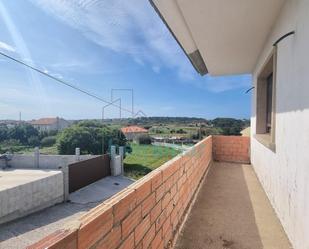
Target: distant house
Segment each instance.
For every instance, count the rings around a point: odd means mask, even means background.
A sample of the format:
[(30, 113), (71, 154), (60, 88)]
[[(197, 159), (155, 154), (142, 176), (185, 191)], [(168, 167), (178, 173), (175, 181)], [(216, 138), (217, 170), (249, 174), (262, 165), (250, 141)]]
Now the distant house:
[(148, 134), (148, 130), (138, 126), (127, 126), (129, 127), (125, 127), (121, 128), (121, 130), (124, 134), (127, 140), (130, 141), (136, 140), (137, 137), (142, 134)]
[(8, 128), (12, 128), (20, 124), (24, 123), (24, 121), (8, 120), (0, 120), (0, 125), (3, 125), (7, 127)]
[(30, 122), (30, 124), (34, 126), (36, 128), (41, 131), (47, 131), (58, 130), (56, 131), (62, 130), (68, 127), (69, 126), (69, 122), (62, 118), (57, 117), (53, 118), (43, 118), (36, 120)]

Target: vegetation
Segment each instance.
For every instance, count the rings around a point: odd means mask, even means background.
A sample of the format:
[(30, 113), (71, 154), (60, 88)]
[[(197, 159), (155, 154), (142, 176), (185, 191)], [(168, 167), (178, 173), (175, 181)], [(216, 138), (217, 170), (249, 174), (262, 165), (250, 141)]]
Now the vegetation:
[(7, 151), (16, 152), (23, 150), (28, 147), (31, 146), (35, 146), (39, 144), (40, 143), (39, 138), (39, 134), (38, 130), (33, 127), (32, 125), (28, 124), (21, 124), (14, 127), (10, 128), (9, 128), (5, 125), (1, 125), (0, 128), (0, 140), (1, 148), (0, 153), (3, 153)]
[(82, 154), (102, 154), (102, 152), (106, 153), (108, 150), (110, 145), (124, 146), (126, 145), (126, 141), (125, 137), (122, 132), (118, 129), (111, 128), (102, 124), (98, 122), (92, 121), (82, 121), (62, 131), (57, 138), (57, 147), (60, 154), (75, 154), (75, 148), (80, 148)]
[[(73, 126), (66, 129), (58, 134), (57, 131), (39, 131), (29, 124), (23, 123), (9, 129), (6, 125), (0, 125), (0, 154), (7, 151), (23, 153), (32, 152), (35, 146), (40, 146), (40, 150), (48, 153), (59, 154), (71, 154), (75, 153), (75, 147), (81, 147), (81, 153), (100, 154), (108, 151), (109, 145), (113, 144), (118, 145), (126, 145), (125, 136), (120, 132), (120, 128), (127, 125), (134, 124), (145, 127), (149, 130), (149, 135), (167, 138), (172, 137), (178, 137), (192, 140), (198, 140), (211, 135), (241, 135), (241, 131), (250, 125), (249, 120), (226, 118), (217, 118), (212, 120), (208, 120), (200, 118), (172, 117), (145, 117), (134, 119), (111, 120), (103, 126), (101, 122), (93, 120), (83, 121), (76, 121)], [(146, 144), (150, 143), (150, 139), (145, 137), (141, 137), (141, 144)], [(130, 152), (130, 147), (127, 147), (125, 151)]]
[(152, 143), (151, 138), (148, 134), (142, 134), (138, 136), (137, 139), (138, 144), (144, 145), (148, 145)]
[(240, 133), (245, 127), (249, 126), (249, 121), (247, 120), (242, 120), (230, 118), (217, 118), (211, 121), (214, 127), (220, 128), (222, 130), (221, 134), (224, 135), (241, 135), (241, 133)]
[(42, 138), (41, 142), (41, 146), (45, 147), (49, 147), (54, 145), (56, 142), (56, 136), (48, 136), (43, 138)]
[(161, 146), (147, 145), (132, 144), (132, 153), (127, 156), (124, 161), (124, 165), (125, 175), (129, 177), (134, 179), (138, 179), (142, 177), (171, 159), (177, 155), (180, 151), (174, 150), (176, 149)]

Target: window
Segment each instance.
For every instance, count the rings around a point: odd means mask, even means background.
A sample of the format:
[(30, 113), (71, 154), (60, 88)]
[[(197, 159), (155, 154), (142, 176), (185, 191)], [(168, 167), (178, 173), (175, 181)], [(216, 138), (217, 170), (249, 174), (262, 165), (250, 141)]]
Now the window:
[(266, 61), (257, 79), (256, 92), (256, 136), (255, 134), (256, 139), (266, 146), (275, 151), (275, 108), (276, 70), (276, 50), (274, 50)]
[(268, 77), (266, 83), (267, 84), (266, 89), (267, 98), (266, 99), (267, 103), (266, 104), (266, 133), (270, 133), (271, 131), (272, 121), (271, 123), (272, 109), (272, 97), (273, 79), (273, 73), (271, 73)]

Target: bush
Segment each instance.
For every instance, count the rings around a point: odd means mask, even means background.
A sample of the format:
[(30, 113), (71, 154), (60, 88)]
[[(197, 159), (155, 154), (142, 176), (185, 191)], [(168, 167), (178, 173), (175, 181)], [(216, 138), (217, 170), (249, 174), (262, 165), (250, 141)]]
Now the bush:
[(177, 130), (176, 133), (179, 134), (186, 134), (187, 132), (181, 128), (182, 129)]
[(57, 139), (57, 147), (60, 154), (75, 154), (75, 148), (80, 148), (82, 154), (100, 154), (105, 153), (109, 151), (110, 145), (122, 146), (126, 145), (126, 141), (125, 137), (122, 132), (118, 129), (113, 128), (100, 124), (102, 123), (91, 121), (84, 121), (63, 130), (58, 136)]
[(21, 148), (24, 148), (24, 145), (23, 147), (19, 140), (13, 139), (8, 139), (10, 140), (6, 140), (1, 143), (1, 151), (0, 153), (13, 152), (11, 153), (20, 151)]
[(56, 136), (47, 136), (49, 137), (44, 137), (41, 141), (41, 146), (45, 147), (49, 147), (55, 144), (56, 142)]
[(151, 138), (150, 136), (146, 134), (141, 134), (143, 135), (139, 135), (136, 140), (138, 140), (136, 141), (140, 144), (148, 145), (152, 143)]
[(31, 137), (38, 137), (39, 133), (37, 129), (35, 129), (32, 125), (28, 124), (21, 124), (9, 129), (7, 135), (8, 139), (13, 139), (18, 140), (24, 145), (28, 145), (29, 139)]
[(37, 136), (30, 136), (28, 139), (28, 140), (27, 144), (31, 146), (39, 146), (40, 142), (39, 137)]
[(8, 139), (8, 129), (6, 125), (0, 125), (0, 142), (5, 140)]

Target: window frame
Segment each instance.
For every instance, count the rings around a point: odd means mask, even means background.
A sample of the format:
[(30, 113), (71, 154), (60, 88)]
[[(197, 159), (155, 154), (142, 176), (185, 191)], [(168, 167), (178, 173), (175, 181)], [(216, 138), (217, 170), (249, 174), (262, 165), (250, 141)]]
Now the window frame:
[[(265, 62), (258, 74), (257, 78), (256, 87), (256, 93), (255, 97), (256, 105), (256, 125), (255, 138), (262, 144), (270, 149), (275, 152), (276, 148), (275, 143), (276, 119), (276, 84), (277, 62), (277, 49), (278, 48), (274, 47), (270, 54), (265, 61)], [(272, 85), (271, 98), (268, 97), (269, 91), (269, 79), (272, 75)], [(271, 110), (269, 110), (269, 99), (271, 99)], [(270, 119), (267, 117), (269, 112), (267, 111), (271, 111)], [(270, 120), (270, 125), (268, 124)]]

